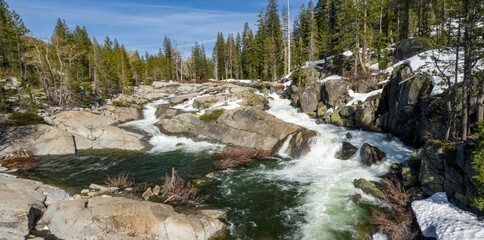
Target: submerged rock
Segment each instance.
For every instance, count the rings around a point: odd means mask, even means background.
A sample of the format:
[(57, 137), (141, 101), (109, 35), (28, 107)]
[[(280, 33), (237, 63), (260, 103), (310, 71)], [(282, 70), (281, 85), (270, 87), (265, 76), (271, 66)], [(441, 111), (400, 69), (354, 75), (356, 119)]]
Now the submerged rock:
[(379, 199), (384, 200), (386, 199), (385, 195), (376, 185), (376, 184), (372, 182), (362, 178), (358, 179), (355, 179), (353, 182), (354, 186), (359, 189), (360, 189), (365, 193)]
[(343, 142), (342, 144), (342, 148), (336, 153), (335, 157), (342, 160), (347, 160), (349, 159), (357, 153), (358, 148), (353, 145), (352, 144), (347, 142)]
[(367, 165), (368, 166), (370, 166), (374, 164), (379, 164), (382, 159), (386, 156), (385, 152), (384, 152), (378, 148), (366, 143), (365, 142), (360, 150), (361, 161)]

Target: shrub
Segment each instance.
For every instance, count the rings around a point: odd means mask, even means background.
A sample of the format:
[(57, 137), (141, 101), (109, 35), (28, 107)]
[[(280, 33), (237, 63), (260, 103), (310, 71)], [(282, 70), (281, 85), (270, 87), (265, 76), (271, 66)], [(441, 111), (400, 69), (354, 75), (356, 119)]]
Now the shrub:
[(246, 148), (232, 148), (228, 149), (223, 149), (219, 154), (219, 160), (214, 163), (215, 168), (222, 170), (249, 164), (256, 160), (261, 160), (267, 158), (272, 155), (270, 151), (262, 150), (257, 150)]
[(217, 110), (213, 110), (211, 113), (207, 113), (200, 116), (199, 119), (206, 122), (211, 121), (217, 121), (220, 116), (224, 113), (224, 109), (215, 109)]
[(172, 175), (165, 175), (165, 181), (160, 191), (166, 199), (163, 203), (169, 203), (180, 204), (193, 205), (198, 206), (203, 202), (202, 198), (198, 196), (198, 189), (192, 186), (178, 175), (174, 168), (172, 168)]
[[(473, 154), (473, 161), (472, 165), (476, 172), (474, 179), (479, 182), (483, 187), (484, 185), (484, 121), (479, 124), (478, 132), (477, 134), (479, 138), (479, 142), (477, 147)], [(484, 210), (484, 192), (481, 190), (478, 195), (474, 200), (474, 203), (476, 207), (480, 210)]]
[(381, 190), (385, 195), (388, 203), (392, 210), (392, 214), (389, 214), (381, 210), (373, 210), (371, 219), (371, 223), (376, 225), (393, 240), (415, 239), (418, 233), (412, 226), (414, 216), (410, 205), (411, 201), (410, 194), (406, 192), (404, 188), (396, 178), (393, 176), (388, 179), (383, 179), (382, 183)]
[(113, 106), (120, 107), (125, 107), (127, 105), (124, 101), (120, 100), (113, 100), (112, 103)]
[(42, 117), (33, 112), (19, 113), (21, 112), (12, 112), (8, 119), (11, 123), (16, 126), (24, 126), (38, 124), (45, 123), (45, 122)]
[(133, 184), (132, 182), (128, 180), (129, 175), (127, 174), (119, 174), (118, 176), (114, 177), (108, 176), (104, 183), (106, 186), (111, 187), (124, 188), (128, 188), (133, 186)]

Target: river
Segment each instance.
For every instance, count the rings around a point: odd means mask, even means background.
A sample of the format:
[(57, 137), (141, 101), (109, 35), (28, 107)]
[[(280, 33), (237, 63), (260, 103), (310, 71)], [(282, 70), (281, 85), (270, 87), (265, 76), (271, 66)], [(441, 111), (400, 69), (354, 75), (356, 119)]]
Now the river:
[[(313, 139), (310, 153), (298, 158), (292, 158), (285, 153), (285, 144), (281, 148), (278, 155), (270, 160), (258, 162), (246, 167), (210, 174), (210, 178), (216, 183), (203, 188), (202, 192), (208, 195), (207, 203), (209, 207), (221, 208), (227, 211), (227, 221), (232, 239), (350, 239), (356, 236), (355, 226), (368, 222), (369, 212), (353, 203), (350, 199), (351, 195), (362, 192), (353, 187), (353, 179), (360, 178), (378, 181), (380, 176), (388, 172), (391, 164), (403, 162), (410, 157), (411, 150), (396, 139), (384, 134), (350, 130), (330, 125), (317, 125), (315, 121), (291, 106), (289, 100), (280, 99), (277, 95), (270, 95), (270, 108), (267, 112), (282, 120), (302, 126), (317, 132), (317, 137)], [(42, 158), (34, 168), (19, 174), (63, 187), (72, 192), (78, 192), (92, 183), (102, 183), (107, 176), (114, 176), (120, 173), (129, 174), (130, 178), (137, 183), (161, 184), (165, 176), (174, 166), (182, 178), (189, 179), (202, 178), (215, 171), (212, 162), (222, 145), (205, 142), (195, 142), (191, 139), (167, 136), (162, 134), (155, 125), (157, 121), (155, 114), (157, 105), (167, 103), (164, 99), (145, 104), (144, 119), (127, 123), (123, 126), (141, 130), (149, 135), (152, 148), (148, 153), (101, 151), (86, 151), (74, 156), (55, 156)], [(370, 167), (364, 166), (357, 155), (346, 161), (339, 160), (333, 157), (341, 146), (342, 141), (347, 141), (358, 147), (366, 143), (376, 146), (386, 152), (387, 156), (381, 164)], [(362, 195), (368, 201), (376, 201), (370, 197)], [(348, 132), (352, 137), (347, 139)]]

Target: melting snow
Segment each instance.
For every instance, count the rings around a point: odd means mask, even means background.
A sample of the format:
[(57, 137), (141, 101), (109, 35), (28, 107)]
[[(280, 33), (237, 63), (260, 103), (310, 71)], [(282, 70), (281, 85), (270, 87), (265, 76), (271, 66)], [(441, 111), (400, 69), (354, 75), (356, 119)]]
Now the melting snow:
[[(433, 87), (431, 95), (436, 95), (441, 94), (444, 90), (448, 88), (445, 78), (450, 76), (451, 84), (454, 84), (456, 72), (455, 71), (456, 54), (455, 49), (434, 49), (421, 53), (406, 60), (397, 63), (385, 71), (390, 73), (394, 68), (408, 62), (415, 74), (421, 73), (422, 74), (428, 74), (432, 77)], [(457, 82), (463, 81), (463, 71), (464, 55), (461, 48), (459, 60), (457, 76)], [(484, 69), (484, 62), (480, 61), (475, 69), (476, 70), (480, 70)]]
[(321, 83), (322, 83), (333, 80), (341, 80), (348, 79), (338, 75), (332, 75), (330, 76), (325, 78), (321, 80), (318, 81)]
[(352, 90), (350, 89), (348, 92), (348, 93), (353, 99), (345, 105), (348, 106), (350, 106), (354, 104), (359, 102), (363, 103), (364, 102), (370, 97), (375, 96), (382, 93), (383, 89), (375, 90), (371, 92), (367, 93), (356, 93)]
[(438, 239), (484, 239), (484, 221), (478, 221), (476, 216), (474, 214), (461, 210), (449, 202), (445, 193), (437, 193), (427, 199), (413, 202), (412, 204), (412, 208), (415, 213), (418, 223), (424, 236), (429, 237), (435, 237)]
[(347, 57), (349, 57), (353, 56), (353, 52), (348, 50), (348, 51), (343, 52), (343, 55)]

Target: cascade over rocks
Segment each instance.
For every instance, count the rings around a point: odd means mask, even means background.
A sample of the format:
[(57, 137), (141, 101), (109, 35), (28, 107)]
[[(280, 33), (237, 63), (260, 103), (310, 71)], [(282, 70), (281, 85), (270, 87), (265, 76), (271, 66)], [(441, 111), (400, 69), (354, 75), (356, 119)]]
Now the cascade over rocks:
[(310, 139), (315, 136), (314, 132), (305, 129), (294, 124), (284, 122), (257, 108), (251, 107), (242, 107), (232, 110), (227, 110), (222, 113), (219, 118), (214, 121), (202, 121), (199, 116), (189, 113), (180, 114), (170, 119), (159, 119), (158, 126), (164, 134), (192, 137), (201, 140), (213, 141), (236, 146), (273, 151), (277, 150), (276, 148), (281, 146), (286, 138), (290, 135), (295, 135), (291, 141), (290, 148), (291, 154), (298, 154), (306, 148)]

